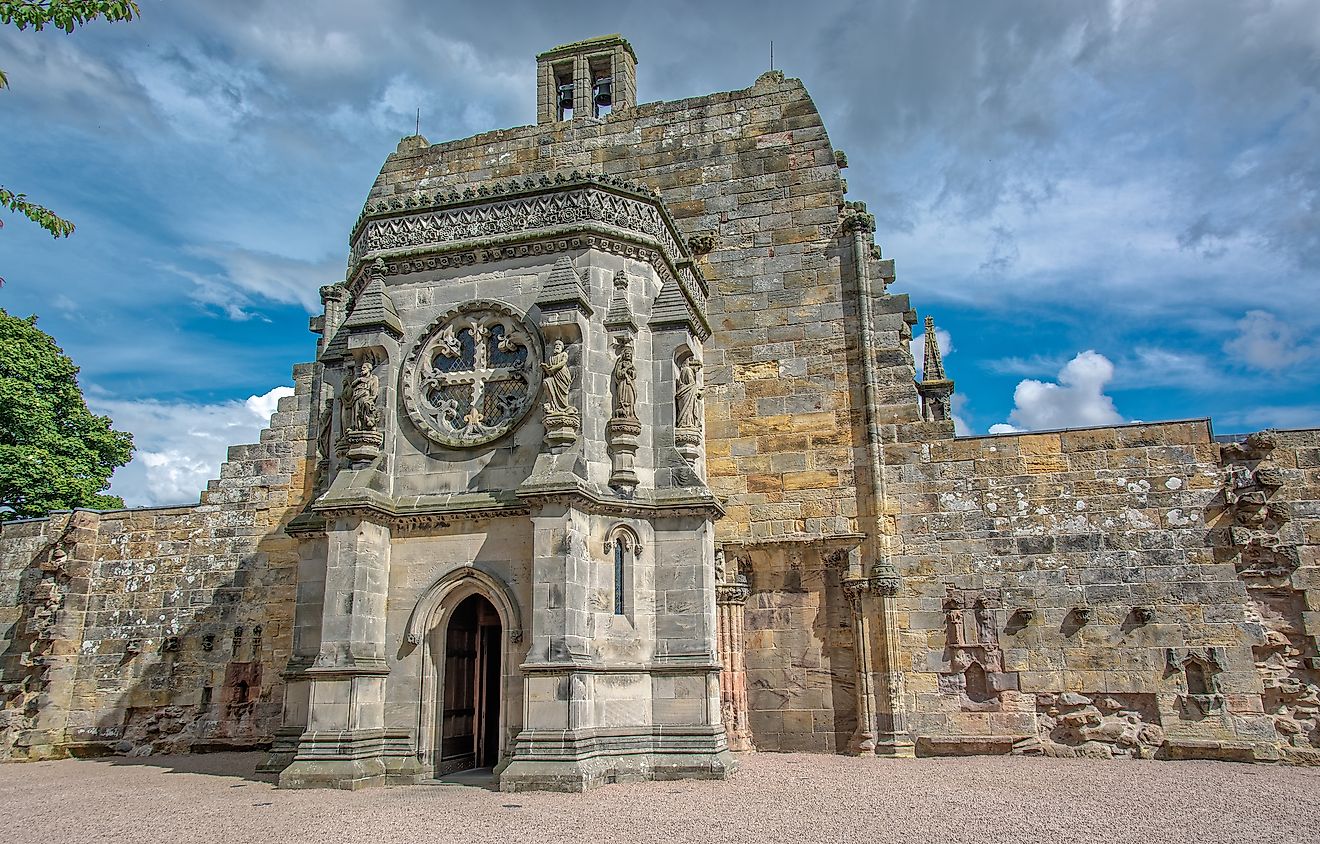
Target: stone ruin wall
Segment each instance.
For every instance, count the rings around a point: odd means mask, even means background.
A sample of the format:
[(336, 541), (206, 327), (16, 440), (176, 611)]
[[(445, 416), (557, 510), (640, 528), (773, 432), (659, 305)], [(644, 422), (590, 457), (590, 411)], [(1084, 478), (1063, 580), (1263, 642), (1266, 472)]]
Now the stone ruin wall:
[(1277, 744), (1294, 761), (1320, 761), (1319, 613), (1320, 515), (1320, 431), (1266, 432), (1234, 445), (1214, 442), (1206, 421), (892, 444), (886, 449), (903, 547), (896, 562), (905, 580), (899, 600), (907, 699), (920, 752), (1042, 752), (1052, 755), (1278, 758)]
[(284, 668), (291, 650), (297, 549), (281, 528), (308, 502), (311, 365), (295, 368), (295, 396), (282, 398), (260, 443), (232, 447), (219, 479), (211, 482), (199, 505), (104, 512), (80, 510), (0, 525), (0, 666), (4, 708), (0, 710), (0, 759), (36, 759), (69, 754), (138, 753), (252, 747), (266, 744), (280, 723)]

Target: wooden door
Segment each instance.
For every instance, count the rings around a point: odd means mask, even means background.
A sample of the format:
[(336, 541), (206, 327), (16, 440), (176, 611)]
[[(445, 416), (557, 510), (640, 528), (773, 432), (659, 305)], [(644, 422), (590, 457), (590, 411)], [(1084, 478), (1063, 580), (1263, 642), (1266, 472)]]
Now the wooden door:
[(502, 632), (498, 615), (493, 606), (481, 596), (473, 595), (461, 602), (451, 616), (445, 636), (445, 654), (439, 751), (436, 767), (437, 775), (497, 764), (499, 749), (498, 745), (500, 702), (500, 655)]

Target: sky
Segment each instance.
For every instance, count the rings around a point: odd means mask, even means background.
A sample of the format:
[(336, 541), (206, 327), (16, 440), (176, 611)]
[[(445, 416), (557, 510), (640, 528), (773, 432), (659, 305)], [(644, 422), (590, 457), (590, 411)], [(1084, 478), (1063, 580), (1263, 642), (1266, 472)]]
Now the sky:
[(535, 54), (553, 46), (608, 32), (622, 32), (639, 54), (639, 102), (674, 99), (748, 87), (768, 66), (772, 40), (776, 67), (805, 81), (836, 147), (848, 153), (848, 199), (865, 201), (877, 218), (877, 243), (898, 269), (894, 291), (936, 319), (963, 435), (1211, 416), (1216, 434), (1320, 423), (1320, 3), (1209, 0), (804, 2), (583, 2), (478, 4), (405, 0), (294, 2), (290, 0), (141, 0), (139, 21), (90, 24), (71, 35), (0, 28), (0, 64), (11, 86), (0, 94), (0, 182), (76, 222), (74, 236), (58, 241), (19, 216), (0, 212), (0, 306), (16, 316), (35, 314), (78, 365), (89, 404), (136, 437), (137, 453), (111, 486), (131, 506), (194, 502), (232, 444), (254, 441), (280, 396), (291, 393), (291, 367), (315, 353), (306, 320), (319, 308), (318, 287), (343, 278), (348, 234), (380, 165), (421, 112), (421, 133), (434, 142), (535, 122)]

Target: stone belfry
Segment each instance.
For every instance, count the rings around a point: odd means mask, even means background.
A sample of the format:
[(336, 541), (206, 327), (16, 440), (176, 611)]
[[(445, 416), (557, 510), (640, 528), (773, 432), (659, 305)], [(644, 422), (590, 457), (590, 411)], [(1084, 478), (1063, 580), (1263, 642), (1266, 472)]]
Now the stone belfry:
[(588, 116), (595, 117), (636, 106), (636, 57), (629, 43), (618, 34), (594, 38), (557, 47), (538, 56), (538, 97), (537, 120), (541, 124)]
[[(279, 739), (267, 765), (286, 787), (362, 787), (492, 765), (503, 789), (579, 789), (617, 780), (726, 775), (734, 767), (720, 721), (713, 522), (723, 510), (706, 483), (703, 362), (709, 286), (658, 194), (633, 182), (552, 167), (525, 177), (447, 183), (399, 178), (387, 198), (369, 200), (352, 232), (346, 281), (323, 290), (326, 314), (313, 323), (320, 332), (319, 496), (289, 530), (300, 542), (296, 630)], [(571, 85), (574, 114), (591, 101), (625, 107), (634, 98), (632, 48), (614, 36), (554, 50), (542, 56), (542, 97)], [(417, 136), (405, 138), (383, 169), (382, 180), (435, 149)]]

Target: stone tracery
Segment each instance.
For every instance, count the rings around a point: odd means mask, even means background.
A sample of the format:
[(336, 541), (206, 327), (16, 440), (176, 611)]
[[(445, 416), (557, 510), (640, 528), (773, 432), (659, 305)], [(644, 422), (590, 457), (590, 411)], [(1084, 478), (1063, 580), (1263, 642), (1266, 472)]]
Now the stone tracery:
[(403, 370), (403, 399), (409, 417), (428, 438), (448, 447), (466, 447), (486, 444), (508, 433), (530, 409), (541, 382), (540, 341), (518, 312), (499, 302), (471, 302), (435, 320), (406, 359)]

